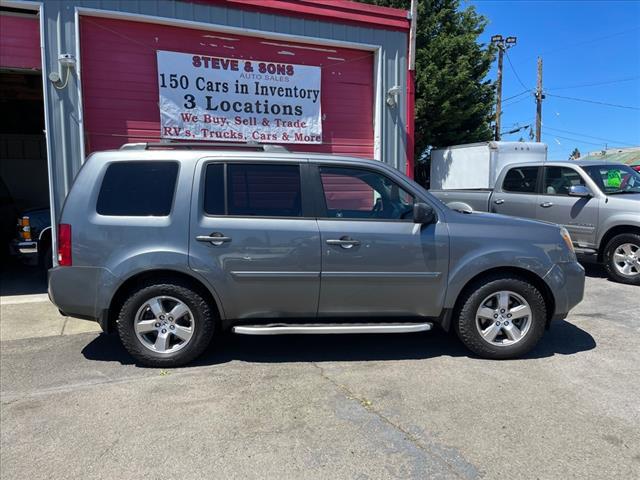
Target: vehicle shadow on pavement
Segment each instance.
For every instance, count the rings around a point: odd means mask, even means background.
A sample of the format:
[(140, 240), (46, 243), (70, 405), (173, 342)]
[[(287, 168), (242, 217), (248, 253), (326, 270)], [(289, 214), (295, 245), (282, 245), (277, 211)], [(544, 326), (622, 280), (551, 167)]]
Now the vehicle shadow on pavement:
[(604, 267), (604, 266), (600, 264), (587, 262), (580, 263), (585, 269), (585, 273), (587, 277), (596, 278), (603, 278), (607, 280), (608, 276)]
[[(204, 355), (189, 366), (197, 366), (221, 364), (236, 360), (255, 363), (275, 363), (300, 362), (413, 360), (425, 359), (443, 356), (474, 358), (472, 354), (452, 335), (439, 330), (423, 334), (312, 335), (252, 336), (225, 334), (215, 339)], [(566, 321), (555, 321), (535, 349), (523, 358), (528, 359), (550, 357), (556, 355), (570, 355), (594, 349), (597, 343), (589, 333)], [(118, 336), (100, 334), (81, 351), (85, 358), (93, 361), (118, 362), (124, 365), (134, 363), (119, 341)]]

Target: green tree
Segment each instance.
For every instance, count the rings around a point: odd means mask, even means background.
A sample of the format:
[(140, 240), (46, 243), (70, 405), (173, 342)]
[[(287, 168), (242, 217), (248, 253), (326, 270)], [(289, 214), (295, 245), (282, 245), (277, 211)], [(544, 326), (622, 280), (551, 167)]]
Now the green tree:
[(576, 160), (580, 158), (581, 154), (577, 147), (576, 146), (569, 157), (569, 160)]
[[(421, 160), (430, 149), (451, 145), (485, 141), (492, 139), (491, 123), (494, 119), (495, 86), (493, 82), (486, 78), (495, 55), (494, 47), (478, 43), (478, 38), (488, 23), (487, 19), (476, 12), (473, 6), (461, 7), (461, 0), (419, 0), (416, 42), (416, 158)], [(368, 3), (398, 8), (410, 9), (410, 0), (363, 0)]]

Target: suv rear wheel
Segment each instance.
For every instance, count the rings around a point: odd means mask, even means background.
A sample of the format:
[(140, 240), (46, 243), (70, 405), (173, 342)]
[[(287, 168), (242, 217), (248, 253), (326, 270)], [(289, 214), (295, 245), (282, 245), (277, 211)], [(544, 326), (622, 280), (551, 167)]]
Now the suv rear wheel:
[(483, 279), (472, 286), (463, 298), (457, 321), (456, 329), (459, 337), (466, 347), (483, 358), (504, 359), (519, 357), (527, 353), (537, 344), (544, 332), (546, 320), (546, 307), (544, 299), (538, 289), (529, 282), (521, 278), (512, 276), (495, 276)]
[(610, 278), (615, 281), (633, 285), (640, 285), (640, 235), (633, 233), (625, 233), (616, 236), (610, 240), (605, 248), (604, 255), (605, 268)]
[(203, 296), (189, 285), (176, 280), (168, 280), (142, 285), (132, 292), (121, 308), (117, 324), (118, 333), (125, 348), (140, 364), (153, 367), (175, 367), (185, 365), (203, 353), (209, 344), (214, 332), (214, 321), (211, 308)]

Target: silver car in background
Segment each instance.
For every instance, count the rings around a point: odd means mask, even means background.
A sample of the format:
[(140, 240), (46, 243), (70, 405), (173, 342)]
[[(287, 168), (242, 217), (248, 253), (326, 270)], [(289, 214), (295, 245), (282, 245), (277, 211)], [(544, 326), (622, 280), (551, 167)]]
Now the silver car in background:
[(184, 365), (203, 353), (213, 336), (229, 329), (238, 334), (393, 333), (426, 331), (435, 326), (455, 330), (463, 343), (480, 357), (500, 359), (522, 356), (533, 348), (554, 319), (562, 319), (583, 298), (584, 270), (577, 262), (569, 233), (556, 225), (492, 214), (466, 214), (451, 210), (410, 179), (381, 162), (319, 154), (291, 153), (271, 147), (191, 149), (142, 144), (91, 155), (77, 176), (62, 211), (58, 227), (58, 264), (49, 271), (49, 296), (64, 314), (98, 321), (105, 332), (117, 331), (125, 347), (140, 364), (162, 367)]

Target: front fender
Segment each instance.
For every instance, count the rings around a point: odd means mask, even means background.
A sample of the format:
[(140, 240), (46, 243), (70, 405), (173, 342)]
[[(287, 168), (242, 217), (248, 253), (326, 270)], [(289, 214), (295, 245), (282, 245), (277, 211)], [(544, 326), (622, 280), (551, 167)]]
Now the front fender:
[(546, 255), (533, 254), (527, 248), (513, 248), (507, 249), (491, 247), (484, 248), (478, 248), (468, 252), (451, 265), (448, 288), (445, 303), (445, 308), (453, 308), (460, 294), (466, 285), (476, 276), (488, 271), (501, 268), (508, 269), (522, 269), (534, 274), (542, 280), (554, 265)]
[(601, 245), (602, 241), (613, 228), (620, 227), (635, 227), (636, 229), (640, 229), (640, 213), (624, 212), (619, 213), (608, 216), (602, 220), (598, 232), (597, 244), (600, 248), (605, 246)]

